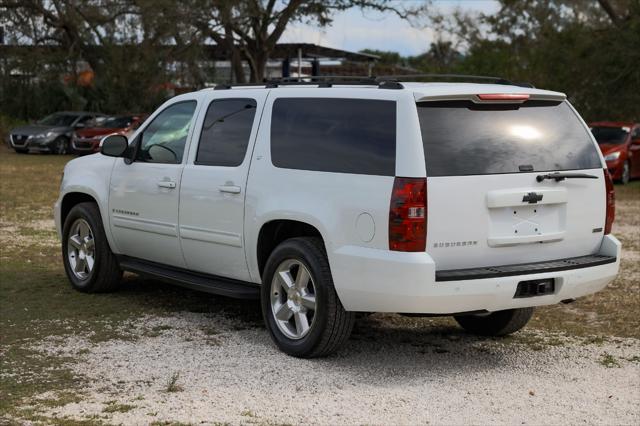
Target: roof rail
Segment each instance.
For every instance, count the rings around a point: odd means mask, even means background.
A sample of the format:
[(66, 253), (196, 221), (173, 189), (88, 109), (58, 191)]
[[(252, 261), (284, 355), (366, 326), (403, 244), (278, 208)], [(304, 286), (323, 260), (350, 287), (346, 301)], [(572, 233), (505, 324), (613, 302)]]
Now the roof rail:
[(388, 79), (381, 80), (373, 77), (361, 76), (312, 76), (308, 77), (289, 77), (272, 79), (262, 83), (219, 84), (214, 87), (214, 90), (221, 90), (230, 89), (234, 87), (241, 87), (262, 86), (266, 88), (273, 88), (287, 86), (304, 86), (331, 87), (339, 85), (359, 85), (376, 86), (382, 89), (402, 89), (403, 87), (399, 82)]
[(531, 88), (535, 87), (528, 83), (517, 83), (500, 77), (456, 74), (410, 74), (408, 75), (394, 75), (370, 77), (368, 76), (320, 76), (298, 77), (287, 77), (271, 79), (262, 83), (252, 83), (220, 84), (215, 86), (213, 90), (221, 90), (230, 89), (234, 87), (250, 87), (254, 86), (268, 88), (273, 88), (287, 86), (304, 86), (331, 87), (339, 85), (361, 85), (376, 86), (382, 89), (403, 89), (402, 81), (412, 81), (416, 79), (429, 79), (433, 80), (450, 79), (473, 81), (483, 81), (490, 82), (494, 84), (509, 85)]
[(375, 79), (382, 81), (389, 81), (389, 80), (398, 82), (403, 81), (409, 81), (406, 79), (425, 79), (425, 78), (437, 80), (444, 79), (451, 79), (475, 81), (487, 81), (496, 84), (520, 86), (520, 87), (535, 88), (532, 84), (524, 82), (513, 82), (502, 77), (486, 76), (476, 75), (454, 74), (446, 74), (428, 73), (426, 74), (393, 75), (385, 76), (379, 76)]

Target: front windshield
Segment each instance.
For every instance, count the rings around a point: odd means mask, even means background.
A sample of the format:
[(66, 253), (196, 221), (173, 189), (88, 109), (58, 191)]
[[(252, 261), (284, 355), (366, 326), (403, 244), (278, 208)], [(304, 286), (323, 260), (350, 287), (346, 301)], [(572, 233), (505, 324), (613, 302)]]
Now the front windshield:
[(598, 144), (620, 144), (624, 143), (629, 133), (629, 129), (622, 127), (592, 127), (591, 130)]
[(50, 126), (57, 126), (66, 127), (70, 126), (76, 120), (77, 116), (75, 115), (59, 113), (55, 113), (48, 116), (39, 121), (39, 124)]
[(133, 118), (130, 116), (123, 116), (119, 117), (110, 117), (105, 120), (98, 125), (98, 127), (105, 128), (125, 128), (131, 125)]

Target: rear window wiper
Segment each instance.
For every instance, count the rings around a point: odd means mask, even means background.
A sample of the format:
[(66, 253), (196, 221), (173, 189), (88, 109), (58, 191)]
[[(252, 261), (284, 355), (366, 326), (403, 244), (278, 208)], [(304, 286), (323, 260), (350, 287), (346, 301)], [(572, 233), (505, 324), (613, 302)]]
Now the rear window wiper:
[(537, 182), (541, 182), (547, 179), (551, 180), (552, 179), (556, 181), (556, 182), (561, 181), (565, 179), (598, 179), (598, 177), (593, 175), (581, 173), (572, 173), (554, 172), (556, 173), (551, 173), (539, 175), (536, 178)]

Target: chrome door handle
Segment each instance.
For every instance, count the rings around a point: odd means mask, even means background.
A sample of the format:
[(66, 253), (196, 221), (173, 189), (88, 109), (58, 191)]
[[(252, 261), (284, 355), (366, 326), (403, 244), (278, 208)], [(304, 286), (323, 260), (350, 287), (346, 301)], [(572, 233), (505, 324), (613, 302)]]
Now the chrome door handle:
[(173, 189), (176, 188), (176, 183), (172, 181), (161, 181), (157, 182), (158, 187), (165, 188)]
[(238, 194), (241, 192), (241, 188), (239, 186), (227, 185), (223, 185), (218, 187), (219, 191), (221, 192), (234, 194)]

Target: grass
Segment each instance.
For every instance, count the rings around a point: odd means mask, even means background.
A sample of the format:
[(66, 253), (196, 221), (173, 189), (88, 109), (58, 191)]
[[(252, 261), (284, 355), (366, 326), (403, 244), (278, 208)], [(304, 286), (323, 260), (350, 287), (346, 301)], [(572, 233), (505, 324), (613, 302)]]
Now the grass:
[(179, 311), (214, 313), (224, 311), (226, 315), (233, 315), (253, 326), (261, 321), (257, 303), (224, 299), (133, 276), (126, 276), (121, 291), (110, 294), (83, 294), (73, 290), (64, 275), (58, 238), (52, 228), (52, 207), (57, 197), (63, 166), (74, 157), (45, 155), (19, 155), (0, 145), (0, 396), (0, 424), (6, 419), (36, 419), (37, 415), (19, 408), (34, 396), (46, 392), (69, 395), (81, 395), (84, 379), (74, 374), (68, 366), (79, 359), (44, 354), (32, 349), (33, 345), (50, 336), (68, 336), (81, 329), (91, 344), (114, 339), (134, 339), (147, 335), (158, 335), (171, 328), (163, 326), (134, 333), (128, 331), (130, 322), (146, 314), (165, 315)]
[(101, 411), (104, 413), (124, 413), (128, 412), (132, 410), (137, 407), (135, 405), (125, 404), (120, 404), (114, 401), (109, 401), (111, 402), (108, 402), (106, 407)]
[(604, 352), (601, 356), (598, 362), (605, 367), (610, 368), (619, 368), (621, 367), (619, 363), (615, 357), (610, 354), (606, 352)]
[[(72, 290), (63, 272), (59, 244), (52, 228), (52, 206), (57, 196), (62, 169), (72, 156), (18, 155), (0, 145), (0, 422), (43, 421), (36, 411), (20, 407), (45, 391), (53, 396), (40, 405), (44, 407), (82, 398), (83, 377), (75, 375), (69, 365), (80, 361), (87, 348), (82, 348), (72, 357), (43, 353), (32, 348), (46, 338), (76, 334), (79, 329), (90, 344), (116, 339), (155, 338), (170, 330), (170, 326), (161, 326), (146, 330), (130, 330), (132, 322), (143, 315), (167, 315), (179, 311), (220, 314), (235, 317), (238, 329), (249, 328), (261, 324), (260, 309), (257, 302), (240, 301), (211, 296), (128, 275), (121, 290), (115, 293), (98, 295), (82, 294)], [(640, 181), (624, 187), (617, 186), (617, 219), (614, 231), (631, 255), (623, 260), (620, 277), (605, 290), (569, 305), (559, 305), (538, 309), (531, 325), (536, 328), (586, 336), (607, 336), (640, 337), (640, 327), (637, 314), (640, 310), (640, 188)], [(219, 344), (216, 328), (206, 328), (201, 331), (210, 344)], [(405, 328), (411, 319), (397, 317)], [(590, 338), (597, 344), (605, 337)], [(532, 342), (540, 346), (546, 342)]]
[(166, 388), (166, 392), (171, 393), (180, 392), (184, 390), (182, 386), (178, 384), (178, 381), (180, 376), (179, 372), (174, 372), (176, 373), (173, 373), (169, 380), (168, 380)]

